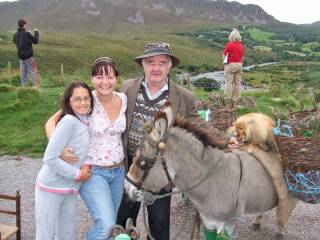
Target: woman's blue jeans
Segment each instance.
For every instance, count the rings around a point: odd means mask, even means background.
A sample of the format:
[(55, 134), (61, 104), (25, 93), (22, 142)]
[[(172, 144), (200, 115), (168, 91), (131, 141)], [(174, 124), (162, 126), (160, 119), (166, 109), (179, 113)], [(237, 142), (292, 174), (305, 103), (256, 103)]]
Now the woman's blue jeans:
[(104, 240), (108, 239), (110, 232), (112, 226), (116, 224), (117, 213), (123, 194), (125, 170), (123, 166), (115, 168), (108, 168), (96, 166), (92, 166), (92, 174), (91, 178), (87, 181), (83, 183), (80, 189), (80, 194), (86, 205), (94, 221), (94, 225), (89, 231), (86, 236), (86, 240)]

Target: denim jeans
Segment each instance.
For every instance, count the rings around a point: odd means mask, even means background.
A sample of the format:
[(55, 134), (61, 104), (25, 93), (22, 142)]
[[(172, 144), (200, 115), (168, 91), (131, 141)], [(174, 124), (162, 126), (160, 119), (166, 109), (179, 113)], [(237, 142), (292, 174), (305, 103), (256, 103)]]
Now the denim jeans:
[(112, 226), (116, 224), (117, 212), (122, 198), (124, 186), (124, 180), (125, 172), (124, 165), (116, 168), (108, 168), (96, 166), (92, 166), (92, 174), (91, 178), (87, 181), (83, 183), (80, 189), (80, 194), (86, 205), (94, 221), (94, 225), (89, 231), (86, 236), (86, 240), (103, 240), (108, 239), (110, 232)]
[(33, 86), (39, 86), (40, 82), (39, 81), (38, 69), (37, 68), (36, 63), (33, 57), (31, 57), (31, 58), (23, 60), (21, 59), (19, 59), (20, 67), (20, 78), (21, 84), (22, 86), (26, 86), (28, 83), (27, 73), (29, 72), (31, 74)]

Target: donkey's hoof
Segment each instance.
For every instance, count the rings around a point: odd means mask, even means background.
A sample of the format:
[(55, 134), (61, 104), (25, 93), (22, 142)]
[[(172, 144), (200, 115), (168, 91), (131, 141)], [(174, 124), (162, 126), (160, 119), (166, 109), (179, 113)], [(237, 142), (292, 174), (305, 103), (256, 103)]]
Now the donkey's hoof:
[(254, 231), (259, 231), (261, 227), (261, 224), (259, 223), (254, 223), (252, 226)]
[(278, 233), (277, 232), (276, 237), (275, 239), (278, 240), (285, 240), (285, 237), (283, 233)]

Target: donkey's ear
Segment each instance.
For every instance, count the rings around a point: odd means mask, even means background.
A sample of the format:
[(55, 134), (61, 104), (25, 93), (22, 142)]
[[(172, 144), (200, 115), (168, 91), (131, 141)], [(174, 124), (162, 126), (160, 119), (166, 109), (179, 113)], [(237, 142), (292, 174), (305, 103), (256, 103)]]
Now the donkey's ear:
[(168, 126), (172, 126), (174, 118), (173, 120), (173, 114), (172, 105), (171, 101), (169, 101), (167, 100), (164, 105), (163, 112), (165, 112), (167, 116), (168, 124)]
[(151, 134), (152, 134), (156, 141), (158, 141), (162, 138), (166, 131), (168, 127), (168, 121), (166, 112), (160, 111), (156, 113), (153, 130), (152, 130)]

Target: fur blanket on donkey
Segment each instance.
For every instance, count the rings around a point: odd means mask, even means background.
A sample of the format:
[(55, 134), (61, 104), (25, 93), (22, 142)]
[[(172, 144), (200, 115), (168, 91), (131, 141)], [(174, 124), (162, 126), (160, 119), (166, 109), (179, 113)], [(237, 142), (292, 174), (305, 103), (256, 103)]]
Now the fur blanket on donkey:
[[(275, 122), (269, 117), (261, 113), (249, 113), (238, 118), (228, 130), (228, 134), (235, 136), (238, 140), (244, 144), (242, 148), (255, 157), (267, 171), (271, 178), (278, 197), (277, 214), (277, 222), (278, 230), (283, 231), (285, 225), (288, 221), (291, 214), (298, 201), (289, 194), (286, 183), (283, 176), (281, 156), (280, 157), (272, 131), (275, 126)], [(256, 228), (260, 226), (259, 216), (255, 223)], [(264, 151), (257, 151), (256, 148), (262, 149)]]

